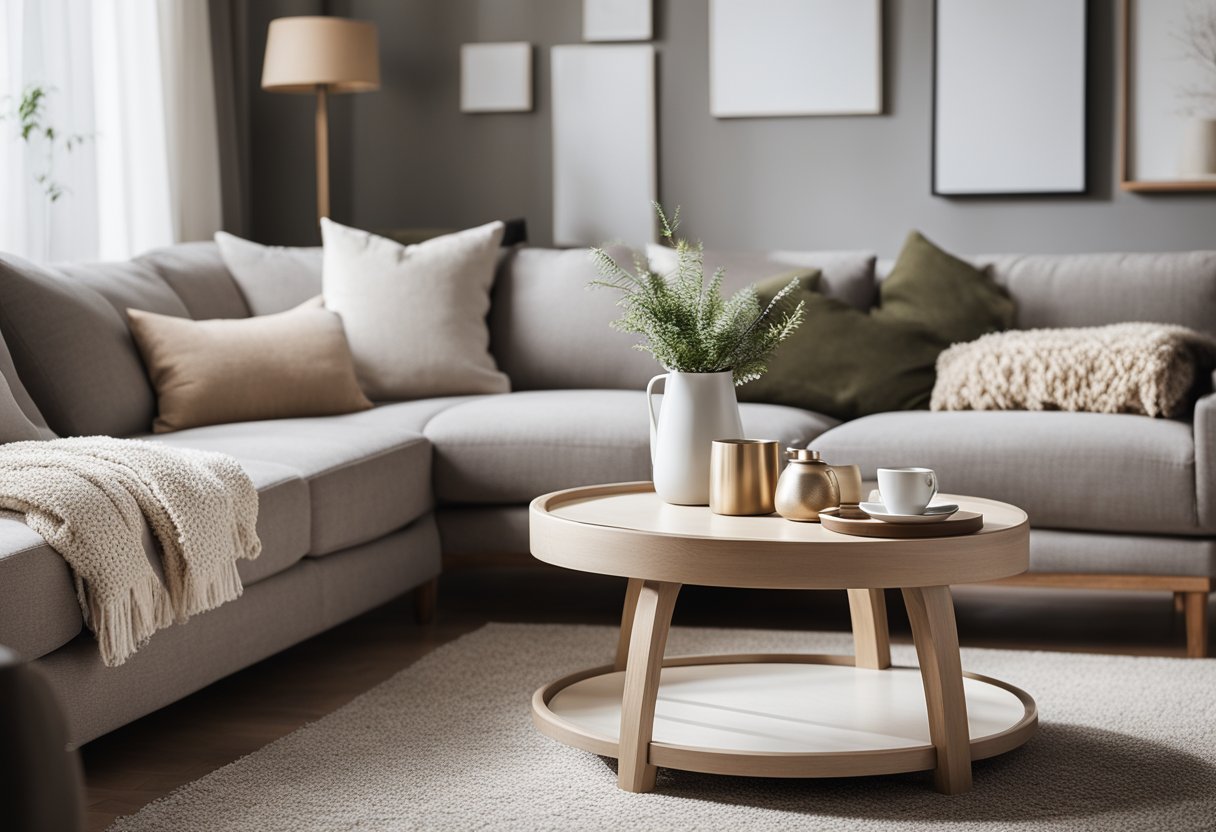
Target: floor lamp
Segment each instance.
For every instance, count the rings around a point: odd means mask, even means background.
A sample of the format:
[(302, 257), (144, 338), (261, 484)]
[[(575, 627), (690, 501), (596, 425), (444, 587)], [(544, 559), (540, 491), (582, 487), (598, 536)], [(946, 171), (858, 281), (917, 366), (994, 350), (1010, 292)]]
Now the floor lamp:
[(316, 95), (315, 127), (316, 135), (317, 199), (318, 220), (329, 215), (328, 114), (327, 102), (329, 94), (378, 90), (380, 81), (377, 31), (373, 23), (342, 18), (318, 16), (276, 18), (269, 25), (262, 78), (262, 89), (278, 92)]

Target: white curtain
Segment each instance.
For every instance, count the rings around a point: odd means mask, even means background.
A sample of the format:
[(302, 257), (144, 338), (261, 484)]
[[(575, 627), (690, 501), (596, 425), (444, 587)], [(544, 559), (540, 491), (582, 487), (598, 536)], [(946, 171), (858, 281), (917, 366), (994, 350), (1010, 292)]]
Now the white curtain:
[[(0, 0), (0, 93), (5, 120), (0, 121), (0, 250), (37, 260), (123, 259), (171, 242), (209, 238), (221, 225), (219, 158), (207, 6), (202, 0)], [(46, 121), (62, 136), (81, 134), (86, 140), (68, 152), (61, 144), (51, 150), (44, 139), (23, 142), (12, 114), (23, 91), (35, 84), (47, 88)], [(62, 196), (53, 202), (37, 178), (45, 174), (64, 188)]]

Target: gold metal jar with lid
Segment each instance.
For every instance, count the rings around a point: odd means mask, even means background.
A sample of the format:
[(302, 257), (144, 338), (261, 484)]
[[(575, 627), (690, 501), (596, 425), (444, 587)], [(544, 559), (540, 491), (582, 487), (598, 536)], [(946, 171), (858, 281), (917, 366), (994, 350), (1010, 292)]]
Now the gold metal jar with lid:
[(778, 480), (774, 501), (776, 511), (786, 519), (801, 522), (819, 522), (819, 511), (840, 505), (840, 489), (838, 480), (830, 465), (823, 461), (818, 451), (794, 448), (786, 448), (788, 464)]

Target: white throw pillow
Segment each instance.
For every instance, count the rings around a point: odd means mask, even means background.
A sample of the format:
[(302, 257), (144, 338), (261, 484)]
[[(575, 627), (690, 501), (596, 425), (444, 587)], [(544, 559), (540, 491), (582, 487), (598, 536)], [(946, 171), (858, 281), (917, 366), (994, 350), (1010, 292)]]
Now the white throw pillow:
[(321, 292), (322, 251), (320, 247), (288, 247), (263, 245), (220, 231), (213, 235), (225, 265), (232, 275), (254, 316), (279, 313), (294, 308)]
[(372, 400), (391, 400), (448, 395), (509, 392), (509, 379), (498, 370), (489, 350), (489, 333), (486, 321), (504, 223), (496, 222), (409, 246), (323, 218), (323, 294), (326, 307), (338, 313), (343, 320), (362, 388)]

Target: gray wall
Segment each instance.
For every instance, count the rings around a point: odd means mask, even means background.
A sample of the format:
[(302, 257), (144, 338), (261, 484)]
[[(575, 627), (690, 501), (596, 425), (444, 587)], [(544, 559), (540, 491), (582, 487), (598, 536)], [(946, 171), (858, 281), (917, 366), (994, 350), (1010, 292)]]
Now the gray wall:
[[(766, 249), (863, 248), (893, 256), (909, 228), (918, 228), (947, 247), (962, 252), (1152, 250), (1216, 248), (1216, 194), (1140, 195), (1119, 192), (1115, 164), (1115, 0), (1092, 0), (1090, 34), (1089, 191), (1088, 196), (949, 199), (931, 196), (929, 182), (933, 0), (888, 0), (885, 5), (885, 116), (867, 117), (716, 120), (708, 115), (707, 0), (655, 0), (659, 57), (660, 195), (666, 205), (684, 205), (684, 231), (713, 247)], [(543, 245), (551, 240), (549, 45), (581, 41), (581, 0), (264, 0), (253, 5), (250, 48), (259, 67), (266, 20), (281, 14), (311, 13), (325, 7), (336, 14), (376, 20), (381, 31), (383, 86), (379, 92), (337, 98), (334, 108), (334, 217), (365, 227), (466, 226), (499, 217), (526, 216), (533, 242)], [(313, 240), (311, 106), (307, 100), (257, 91), (254, 97), (254, 235), (267, 242), (299, 243)], [(458, 49), (463, 42), (525, 40), (536, 44), (536, 110), (531, 114), (463, 115), (458, 112)]]

